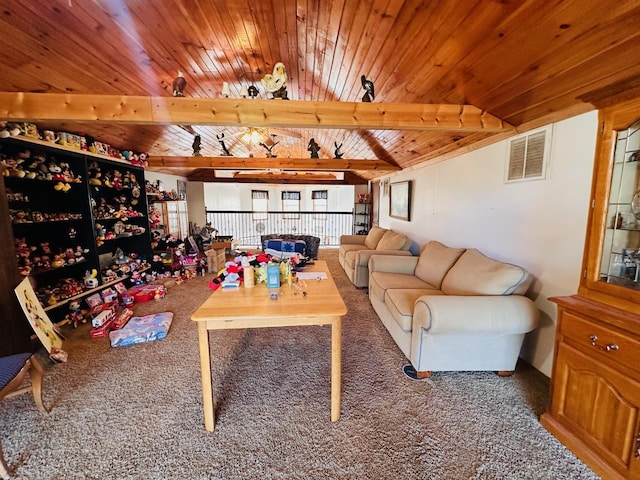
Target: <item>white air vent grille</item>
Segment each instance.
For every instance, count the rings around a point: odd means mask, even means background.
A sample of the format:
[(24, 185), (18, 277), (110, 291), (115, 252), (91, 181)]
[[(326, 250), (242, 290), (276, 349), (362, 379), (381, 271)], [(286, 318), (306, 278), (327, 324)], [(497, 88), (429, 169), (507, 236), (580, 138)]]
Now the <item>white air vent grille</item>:
[(546, 129), (513, 139), (509, 143), (509, 154), (508, 173), (506, 181), (514, 181), (536, 179), (540, 179), (545, 177), (545, 167), (549, 149), (549, 129)]

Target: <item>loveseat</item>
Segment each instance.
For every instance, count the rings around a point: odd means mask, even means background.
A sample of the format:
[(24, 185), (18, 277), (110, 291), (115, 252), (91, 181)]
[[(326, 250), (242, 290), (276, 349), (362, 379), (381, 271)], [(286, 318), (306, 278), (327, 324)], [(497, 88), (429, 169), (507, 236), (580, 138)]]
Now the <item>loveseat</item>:
[(503, 375), (513, 374), (525, 335), (536, 328), (539, 313), (533, 302), (524, 296), (533, 279), (526, 270), (518, 266), (493, 260), (474, 249), (452, 248), (432, 240), (423, 249), (419, 256), (406, 257), (375, 255), (369, 259), (369, 299), (375, 311), (400, 349), (410, 361), (416, 377), (429, 377), (433, 371), (496, 371)]
[(367, 235), (344, 235), (340, 236), (339, 257), (339, 262), (350, 280), (356, 287), (367, 287), (369, 280), (368, 262), (372, 255), (388, 255), (409, 256), (413, 255), (409, 250), (413, 242), (405, 235), (377, 226), (373, 226)]
[(261, 245), (264, 250), (265, 241), (272, 240), (299, 241), (304, 241), (306, 247), (305, 250), (305, 256), (311, 259), (317, 259), (320, 242), (320, 238), (315, 236), (307, 235), (283, 234), (265, 234), (261, 236)]

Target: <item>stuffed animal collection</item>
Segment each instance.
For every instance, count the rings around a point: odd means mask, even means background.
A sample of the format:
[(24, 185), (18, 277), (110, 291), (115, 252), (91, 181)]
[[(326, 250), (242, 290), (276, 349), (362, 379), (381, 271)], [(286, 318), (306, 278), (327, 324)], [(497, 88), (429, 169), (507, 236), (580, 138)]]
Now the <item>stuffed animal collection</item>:
[(244, 252), (232, 260), (225, 263), (225, 268), (220, 271), (209, 283), (209, 288), (214, 291), (221, 287), (233, 285), (235, 286), (244, 281), (244, 267), (265, 267), (271, 260), (271, 256), (262, 252), (253, 256)]
[(55, 254), (49, 242), (42, 242), (38, 245), (28, 245), (27, 241), (25, 237), (20, 237), (15, 239), (15, 249), (20, 273), (25, 276), (35, 272), (53, 268), (59, 268), (66, 265), (70, 265), (85, 260), (85, 255), (90, 250), (84, 249), (80, 246), (72, 247), (58, 247)]
[(112, 203), (109, 203), (105, 197), (101, 197), (96, 201), (92, 199), (93, 215), (95, 219), (114, 219), (118, 218), (124, 221), (133, 218), (144, 216), (144, 214), (136, 210), (128, 204), (128, 198), (123, 195), (112, 198)]
[(41, 153), (33, 153), (29, 148), (9, 153), (3, 153), (0, 161), (3, 165), (2, 174), (6, 177), (14, 177), (32, 180), (46, 180), (54, 183), (54, 191), (69, 192), (73, 183), (79, 183), (83, 180), (80, 175), (76, 175), (71, 169), (69, 163), (65, 162), (58, 162), (54, 156), (47, 156)]
[[(33, 223), (57, 221), (81, 220), (83, 216), (79, 213), (65, 212), (45, 212), (37, 210), (31, 210), (29, 207), (29, 197), (21, 193), (13, 193), (12, 190), (7, 188), (6, 195), (9, 202), (9, 213), (12, 223)], [(21, 208), (13, 208), (15, 207), (23, 207)]]
[(88, 151), (93, 153), (127, 161), (133, 165), (145, 167), (148, 166), (148, 153), (136, 153), (129, 150), (121, 151), (105, 143), (97, 141), (91, 137), (83, 135), (74, 134), (66, 132), (54, 132), (50, 130), (43, 130), (41, 134), (38, 129), (37, 125), (30, 123), (0, 121), (0, 138), (6, 138), (12, 136), (24, 136), (63, 146), (74, 149)]
[(98, 162), (93, 161), (88, 166), (89, 184), (95, 186), (103, 186), (117, 190), (130, 189), (132, 190), (132, 196), (136, 199), (140, 197), (141, 191), (140, 185), (134, 173), (128, 170), (122, 171), (118, 169), (110, 169), (103, 172)]
[(164, 185), (159, 180), (153, 183), (151, 183), (148, 179), (145, 183), (145, 190), (147, 194), (151, 196), (155, 196), (159, 200), (184, 200), (177, 192), (174, 188), (170, 191), (164, 191)]

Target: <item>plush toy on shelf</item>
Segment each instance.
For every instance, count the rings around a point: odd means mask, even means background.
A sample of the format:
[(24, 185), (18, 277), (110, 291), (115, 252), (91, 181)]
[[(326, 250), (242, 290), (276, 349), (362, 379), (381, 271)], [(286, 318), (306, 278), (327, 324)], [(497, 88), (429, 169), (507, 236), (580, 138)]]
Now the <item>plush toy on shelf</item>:
[(150, 225), (151, 229), (155, 229), (158, 228), (161, 223), (161, 215), (159, 211), (156, 207), (152, 205), (150, 208), (149, 213)]

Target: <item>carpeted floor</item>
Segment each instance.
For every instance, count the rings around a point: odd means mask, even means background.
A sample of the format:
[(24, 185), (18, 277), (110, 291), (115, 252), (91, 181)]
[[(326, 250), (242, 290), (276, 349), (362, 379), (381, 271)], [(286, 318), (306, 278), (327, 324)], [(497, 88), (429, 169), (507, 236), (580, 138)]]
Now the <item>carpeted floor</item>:
[(320, 258), (327, 260), (350, 312), (343, 319), (342, 417), (338, 423), (330, 422), (330, 327), (308, 327), (223, 331), (210, 334), (217, 417), (214, 433), (204, 431), (196, 327), (188, 317), (210, 294), (206, 276), (169, 289), (166, 299), (136, 306), (136, 315), (169, 310), (176, 315), (167, 339), (113, 350), (106, 339), (90, 339), (87, 325), (72, 331), (64, 346), (70, 355), (68, 364), (46, 365), (45, 403), (53, 407), (49, 415), (40, 414), (27, 394), (0, 403), (0, 434), (6, 459), (15, 479), (45, 480), (50, 479), (421, 479), (594, 479), (598, 478), (538, 424), (548, 398), (548, 379), (524, 363), (510, 379), (490, 373), (437, 373), (430, 379), (416, 382), (405, 378), (400, 367), (407, 362), (375, 315), (364, 292), (351, 286), (337, 263), (337, 250), (321, 250)]

